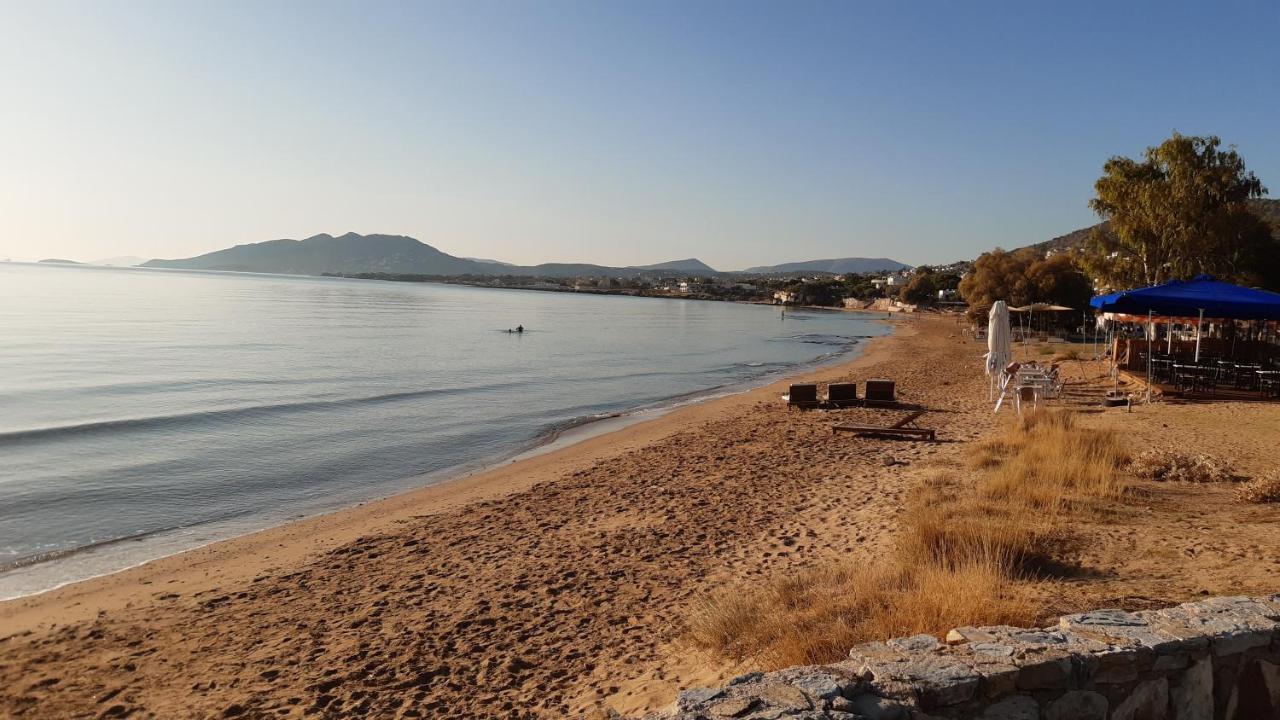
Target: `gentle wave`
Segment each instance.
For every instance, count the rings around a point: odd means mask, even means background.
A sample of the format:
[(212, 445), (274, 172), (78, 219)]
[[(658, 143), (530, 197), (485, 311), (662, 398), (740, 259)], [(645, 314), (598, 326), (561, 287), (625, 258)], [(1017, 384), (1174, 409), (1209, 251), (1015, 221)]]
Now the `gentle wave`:
[[(398, 392), (364, 397), (265, 404), (224, 409), (107, 420), (13, 431), (0, 433), (0, 445), (22, 441), (43, 440), (77, 434), (89, 434), (108, 431), (146, 429), (177, 424), (189, 424), (197, 422), (231, 420), (283, 412), (294, 412), (330, 408), (339, 408), (442, 395), (455, 395), (474, 390), (466, 387), (430, 389)], [(517, 387), (523, 383), (507, 383), (506, 387)], [(504, 385), (490, 385), (486, 388), (502, 388)]]
[[(220, 409), (129, 418), (122, 418), (0, 432), (0, 445), (16, 442), (39, 441), (79, 434), (90, 434), (108, 431), (145, 429), (203, 422), (217, 422), (278, 413), (301, 412), (320, 409), (335, 409), (431, 397), (516, 389), (529, 384), (525, 382), (507, 382), (470, 386), (413, 390), (359, 397), (263, 404)], [(661, 377), (704, 376), (717, 372), (730, 373), (744, 366), (753, 368), (789, 366), (781, 363), (750, 363), (726, 366), (713, 370), (665, 370), (604, 375), (586, 375), (584, 381), (603, 382)]]
[(204, 524), (231, 519), (245, 514), (238, 513), (230, 516), (203, 519), (198, 523), (190, 525), (176, 525), (150, 529), (122, 536), (109, 538), (74, 546), (19, 556), (12, 560), (0, 561), (0, 573), (69, 558), (76, 555), (129, 542), (141, 542), (150, 538)]

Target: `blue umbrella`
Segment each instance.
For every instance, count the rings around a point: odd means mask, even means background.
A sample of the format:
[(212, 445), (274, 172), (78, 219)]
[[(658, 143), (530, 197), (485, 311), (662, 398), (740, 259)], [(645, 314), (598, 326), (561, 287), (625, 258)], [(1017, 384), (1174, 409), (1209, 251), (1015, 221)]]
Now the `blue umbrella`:
[(1280, 320), (1280, 294), (1216, 281), (1206, 274), (1189, 281), (1176, 280), (1150, 287), (1102, 295), (1092, 299), (1090, 305), (1102, 311), (1138, 315), (1152, 314), (1162, 316), (1186, 317), (1197, 316), (1226, 319), (1261, 320)]
[(1189, 281), (1174, 280), (1160, 285), (1093, 297), (1089, 304), (1102, 311), (1135, 315), (1143, 314), (1176, 317), (1198, 316), (1195, 359), (1199, 362), (1200, 336), (1200, 325), (1204, 317), (1249, 320), (1280, 320), (1280, 294), (1216, 281), (1209, 275), (1200, 275)]

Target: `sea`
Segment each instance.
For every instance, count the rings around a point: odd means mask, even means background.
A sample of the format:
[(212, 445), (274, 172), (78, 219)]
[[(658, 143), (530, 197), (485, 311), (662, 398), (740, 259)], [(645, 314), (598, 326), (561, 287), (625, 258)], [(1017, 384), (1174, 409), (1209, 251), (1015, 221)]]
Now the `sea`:
[(871, 337), (889, 332), (884, 322), (863, 314), (732, 303), (314, 277), (0, 262), (0, 600), (33, 594), (226, 538), (457, 477), (620, 422), (649, 418), (682, 404), (751, 388), (794, 370), (848, 357)]

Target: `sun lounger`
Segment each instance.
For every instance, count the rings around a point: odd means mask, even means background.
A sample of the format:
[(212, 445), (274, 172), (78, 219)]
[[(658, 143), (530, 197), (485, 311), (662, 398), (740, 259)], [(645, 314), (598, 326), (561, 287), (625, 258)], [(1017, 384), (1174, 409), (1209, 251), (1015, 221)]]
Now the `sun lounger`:
[(782, 396), (787, 402), (789, 407), (796, 407), (805, 408), (818, 407), (820, 403), (818, 399), (818, 389), (816, 384), (792, 384), (789, 389), (789, 394)]
[(886, 379), (868, 379), (865, 384), (865, 404), (870, 405), (890, 406), (897, 404), (894, 381)]
[(859, 436), (879, 436), (931, 440), (936, 440), (936, 430), (928, 428), (920, 428), (913, 425), (914, 421), (924, 414), (924, 411), (917, 411), (910, 414), (892, 426), (883, 426), (867, 424), (849, 423), (844, 423), (833, 426), (832, 433), (843, 432), (849, 432)]
[(828, 387), (826, 400), (825, 404), (830, 407), (846, 407), (859, 404), (859, 400), (858, 396), (856, 383), (831, 383)]

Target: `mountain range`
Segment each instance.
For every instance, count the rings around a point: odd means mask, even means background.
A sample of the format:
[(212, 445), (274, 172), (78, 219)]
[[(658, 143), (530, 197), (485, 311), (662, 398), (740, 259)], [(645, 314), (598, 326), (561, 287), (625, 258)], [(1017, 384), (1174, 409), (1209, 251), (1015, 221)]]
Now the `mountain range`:
[[(408, 236), (348, 233), (340, 236), (321, 234), (301, 240), (284, 239), (240, 245), (190, 258), (168, 260), (156, 259), (143, 263), (144, 267), (313, 275), (370, 273), (411, 274), (438, 276), (478, 275), (519, 275), (554, 278), (575, 277), (622, 277), (669, 272), (684, 275), (709, 276), (721, 273), (695, 258), (645, 265), (617, 267), (577, 263), (548, 263), (531, 266), (521, 266), (490, 260), (455, 257)], [(849, 258), (753, 268), (744, 272), (755, 273), (830, 272), (869, 272), (904, 269), (909, 266), (887, 259)]]

